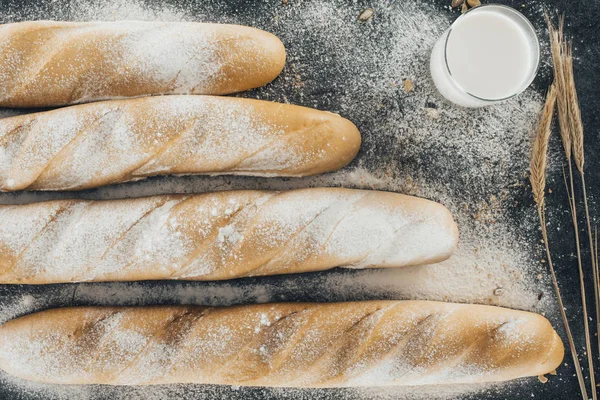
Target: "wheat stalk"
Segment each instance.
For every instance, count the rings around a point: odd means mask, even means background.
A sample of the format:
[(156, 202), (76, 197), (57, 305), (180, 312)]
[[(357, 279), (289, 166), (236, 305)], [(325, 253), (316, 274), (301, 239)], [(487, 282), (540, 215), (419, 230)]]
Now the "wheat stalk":
[(593, 250), (594, 249), (589, 211), (586, 186), (585, 175), (582, 170), (580, 174), (582, 188), (583, 190), (584, 206), (586, 218), (588, 236), (590, 249), (592, 269), (594, 282), (594, 290), (596, 314), (598, 348), (600, 353), (600, 278), (599, 266), (597, 257), (594, 257)]
[(556, 276), (549, 247), (545, 218), (545, 189), (547, 162), (547, 153), (551, 130), (552, 122), (557, 95), (556, 86), (553, 84), (550, 88), (547, 95), (545, 104), (539, 118), (536, 137), (534, 141), (530, 163), (530, 180), (535, 201), (547, 257), (553, 286), (556, 294), (562, 319), (567, 336), (583, 400), (588, 399), (584, 378), (577, 351), (566, 313)]
[(588, 365), (592, 390), (592, 399), (597, 400), (593, 360), (589, 326), (589, 319), (587, 310), (587, 306), (584, 275), (582, 266), (581, 255), (581, 250), (579, 238), (579, 228), (577, 220), (577, 212), (574, 194), (573, 175), (570, 162), (569, 164), (570, 191), (563, 166), (563, 173), (565, 185), (569, 201), (576, 242), (578, 267), (579, 272), (580, 290), (583, 313), (584, 327), (584, 332), (586, 344), (586, 353), (588, 361)]
[[(565, 186), (567, 191), (575, 236), (581, 298), (583, 313), (586, 348), (593, 400), (597, 399), (593, 361), (591, 346), (584, 277), (581, 256), (581, 250), (573, 176), (573, 172), (571, 156), (574, 155), (577, 167), (581, 174), (582, 182), (584, 186), (583, 169), (584, 160), (583, 153), (583, 129), (575, 85), (572, 62), (572, 46), (565, 41), (563, 32), (564, 24), (564, 16), (560, 16), (557, 30), (546, 13), (546, 20), (549, 30), (554, 70), (555, 80), (557, 87), (557, 101), (559, 118), (560, 134), (568, 165), (570, 189), (565, 175)], [(592, 271), (594, 282), (594, 297), (595, 303), (597, 332), (600, 333), (600, 309), (597, 266), (592, 254)], [(584, 187), (584, 197), (586, 205), (586, 215), (588, 223), (588, 235), (590, 242), (590, 252), (592, 249), (591, 228), (589, 222), (589, 213), (587, 205), (587, 195)], [(597, 340), (600, 346), (600, 335)], [(563, 166), (563, 175), (565, 174)]]
[[(596, 258), (594, 256), (594, 247), (587, 195), (587, 189), (585, 181), (584, 166), (584, 132), (580, 109), (574, 77), (572, 51), (572, 44), (569, 43), (566, 47), (564, 58), (564, 73), (568, 103), (569, 117), (569, 124), (571, 129), (573, 142), (573, 153), (576, 165), (580, 174), (584, 203), (591, 260), (592, 270), (594, 282), (594, 295), (596, 314), (597, 332), (600, 332), (600, 291), (598, 285), (600, 275)], [(600, 350), (600, 333), (598, 336), (598, 345)]]
[(596, 232), (596, 265), (598, 265), (598, 228), (597, 226), (593, 228)]
[[(573, 67), (572, 42), (567, 43), (563, 38), (561, 44), (562, 53), (561, 58), (563, 75), (565, 84), (564, 88), (569, 120), (570, 137), (572, 144), (572, 151), (577, 168), (580, 174), (584, 203), (591, 259), (596, 317), (596, 331), (600, 333), (600, 293), (598, 285), (599, 274), (597, 261), (594, 255), (594, 247), (587, 195), (587, 189), (585, 181), (584, 166), (584, 132), (577, 92), (576, 88)], [(594, 372), (592, 368), (590, 372), (592, 384), (594, 387)], [(597, 335), (598, 339), (598, 344), (600, 347), (600, 335)], [(571, 182), (571, 190), (573, 193), (573, 186)]]

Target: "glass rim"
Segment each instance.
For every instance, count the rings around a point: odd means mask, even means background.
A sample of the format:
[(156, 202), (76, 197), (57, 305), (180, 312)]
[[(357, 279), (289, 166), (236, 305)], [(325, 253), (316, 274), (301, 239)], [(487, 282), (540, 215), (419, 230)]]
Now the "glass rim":
[[(449, 28), (445, 38), (444, 49), (444, 63), (450, 78), (457, 88), (465, 94), (479, 100), (492, 103), (506, 100), (516, 96), (521, 93), (529, 87), (537, 75), (541, 64), (541, 47), (538, 35), (532, 23), (519, 11), (512, 7), (501, 4), (492, 3), (488, 3), (470, 9), (456, 19)], [(518, 92), (502, 98), (486, 98), (475, 95), (466, 90), (453, 76), (448, 63), (447, 50), (448, 42), (455, 23), (468, 14), (482, 8), (486, 8), (491, 7), (501, 8), (509, 11), (516, 15), (523, 21), (532, 34), (535, 42), (535, 50), (537, 57), (537, 62), (534, 69), (526, 83)]]

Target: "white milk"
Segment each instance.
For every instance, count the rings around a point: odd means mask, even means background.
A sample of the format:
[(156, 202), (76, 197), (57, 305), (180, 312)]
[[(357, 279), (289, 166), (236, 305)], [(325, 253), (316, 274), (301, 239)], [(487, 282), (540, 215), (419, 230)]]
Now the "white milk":
[(459, 105), (467, 107), (478, 107), (495, 103), (518, 94), (528, 87), (535, 76), (539, 61), (539, 45), (534, 30), (526, 19), (515, 10), (499, 5), (489, 5), (476, 8), (458, 18), (454, 23), (437, 42), (432, 53), (430, 64), (432, 77), (440, 93), (449, 100)]

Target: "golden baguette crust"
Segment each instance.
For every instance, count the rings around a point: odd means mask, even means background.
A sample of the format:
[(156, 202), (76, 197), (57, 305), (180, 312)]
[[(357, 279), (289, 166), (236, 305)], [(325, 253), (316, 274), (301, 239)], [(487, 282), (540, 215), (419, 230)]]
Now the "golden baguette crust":
[(80, 190), (167, 174), (231, 174), (269, 176), (305, 176), (339, 169), (349, 163), (358, 152), (361, 139), (357, 128), (349, 121), (335, 114), (298, 106), (249, 99), (206, 96), (178, 96), (174, 95), (100, 102), (64, 108), (51, 111), (0, 119), (0, 191), (33, 190)]
[(40, 107), (64, 105), (120, 97), (129, 97), (159, 94), (224, 94), (242, 91), (264, 85), (279, 75), (285, 63), (285, 49), (280, 40), (270, 33), (244, 26), (187, 22), (148, 22), (144, 21), (82, 22), (33, 21), (0, 25), (0, 107)]
[(50, 310), (15, 319), (0, 327), (0, 368), (17, 377), (48, 383), (134, 385), (184, 383), (222, 384), (248, 386), (323, 387), (442, 384), (494, 382), (548, 373), (560, 366), (564, 353), (562, 342), (547, 320), (540, 315), (496, 307), (419, 301), (369, 301), (341, 303), (281, 303), (217, 308), (185, 306), (137, 307), (82, 307)]
[(24, 205), (0, 206), (0, 283), (39, 284), (78, 281), (121, 281), (169, 279), (212, 280), (325, 270), (339, 266), (358, 267), (396, 267), (437, 262), (447, 258), (453, 253), (458, 239), (457, 227), (449, 211), (441, 205), (427, 200), (395, 193), (334, 188), (316, 188), (287, 191), (231, 191), (194, 195), (172, 195), (109, 201), (61, 200)]

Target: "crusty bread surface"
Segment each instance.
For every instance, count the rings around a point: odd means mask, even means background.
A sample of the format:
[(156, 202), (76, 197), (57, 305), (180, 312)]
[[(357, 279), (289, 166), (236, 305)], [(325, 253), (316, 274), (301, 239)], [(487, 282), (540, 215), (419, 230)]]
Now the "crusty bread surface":
[(560, 365), (564, 354), (562, 342), (547, 320), (540, 315), (496, 307), (419, 301), (370, 301), (341, 303), (287, 303), (215, 308), (191, 306), (129, 307), (88, 307), (53, 309), (15, 319), (0, 326), (0, 368), (19, 378), (57, 384), (90, 384), (135, 385), (185, 383), (220, 384), (245, 386), (322, 387), (451, 384), (493, 382), (549, 373)]
[(332, 188), (313, 188), (285, 191), (229, 191), (192, 195), (169, 195), (109, 201), (61, 200), (29, 204), (0, 206), (0, 283), (37, 284), (84, 281), (121, 281), (175, 279), (200, 280), (219, 280), (255, 276), (318, 271), (341, 266), (357, 268), (378, 267), (396, 267), (434, 263), (448, 258), (454, 251), (458, 238), (457, 227), (449, 211), (440, 204), (424, 199), (388, 192)]
[(80, 22), (34, 21), (0, 25), (0, 107), (42, 107), (63, 105), (115, 98), (163, 94), (224, 94), (242, 91), (264, 85), (277, 77), (285, 65), (285, 49), (280, 40), (272, 34), (250, 27), (233, 25), (186, 22), (148, 22), (144, 21)]
[(100, 102), (74, 106), (55, 110), (0, 119), (0, 191), (33, 190), (78, 190), (140, 179), (155, 175), (226, 174), (269, 176), (306, 176), (339, 169), (349, 163), (358, 152), (361, 139), (357, 128), (349, 121), (336, 114), (298, 106), (249, 99), (206, 96), (181, 96), (173, 95)]

